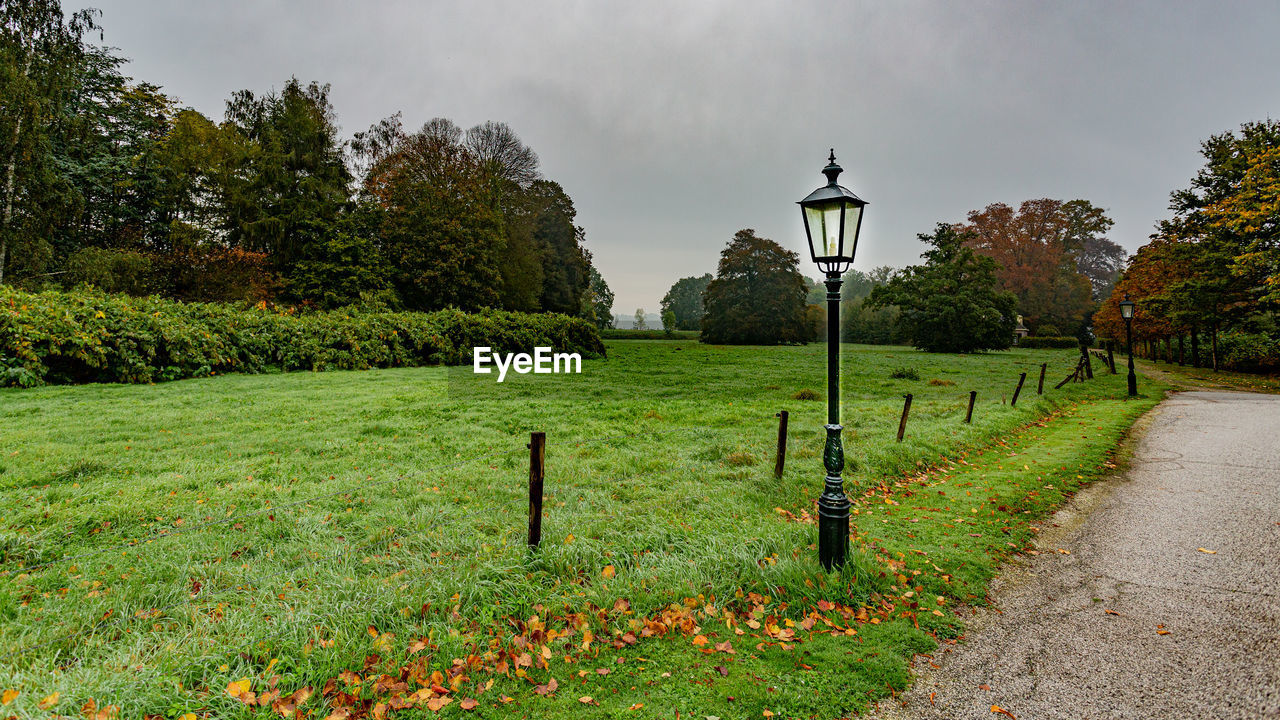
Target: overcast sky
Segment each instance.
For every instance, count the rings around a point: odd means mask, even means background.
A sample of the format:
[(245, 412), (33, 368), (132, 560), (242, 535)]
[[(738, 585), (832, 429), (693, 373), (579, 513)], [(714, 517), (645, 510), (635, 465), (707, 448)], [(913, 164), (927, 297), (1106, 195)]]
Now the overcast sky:
[(679, 277), (714, 271), (719, 252), (737, 229), (749, 227), (802, 254), (802, 271), (812, 276), (796, 201), (824, 182), (819, 172), (832, 146), (845, 172), (840, 181), (869, 202), (855, 268), (916, 263), (922, 248), (915, 235), (994, 202), (1018, 203), (1030, 198), (1088, 199), (1116, 220), (1111, 238), (1132, 252), (1166, 213), (1169, 191), (1186, 185), (1200, 164), (1199, 142), (1211, 135), (1280, 113), (1280, 3), (1166, 2), (819, 2), (681, 1), (304, 2), (299, 0), (99, 0), (106, 41), (132, 60), (127, 71), (217, 119), (233, 89), (278, 89), (290, 76), (329, 83), (344, 135), (400, 110), (412, 128), (434, 117), (449, 117), (464, 128), (488, 120), (507, 121), (540, 156), (544, 175), (561, 183), (574, 200), (597, 266), (616, 293), (615, 313), (656, 312), (663, 293)]

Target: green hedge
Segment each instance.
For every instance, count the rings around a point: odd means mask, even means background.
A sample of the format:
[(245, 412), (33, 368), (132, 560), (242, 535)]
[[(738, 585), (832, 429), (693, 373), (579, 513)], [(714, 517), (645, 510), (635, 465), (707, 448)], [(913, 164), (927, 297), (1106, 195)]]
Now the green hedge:
[(1017, 347), (1028, 349), (1049, 349), (1078, 348), (1081, 342), (1075, 337), (1051, 336), (1032, 336), (1021, 338), (1018, 342)]
[(669, 334), (660, 329), (643, 330), (606, 328), (600, 331), (602, 338), (610, 340), (626, 339), (641, 340), (698, 339), (699, 331), (686, 331), (676, 330)]
[(1259, 372), (1273, 370), (1280, 367), (1280, 339), (1263, 333), (1226, 332), (1219, 334), (1219, 354), (1222, 368), (1245, 372)]
[(155, 297), (140, 298), (89, 291), (27, 293), (0, 286), (0, 386), (99, 382), (145, 383), (233, 372), (249, 373), (301, 370), (313, 371), (469, 363), (473, 346), (488, 345), (498, 352), (530, 351), (536, 346), (549, 346), (560, 352), (579, 352), (585, 357), (604, 357), (605, 350), (596, 327), (584, 320), (556, 314), (527, 314), (488, 310), (474, 315), (451, 309), (428, 313), (337, 311), (297, 314), (290, 310), (216, 303), (182, 303)]

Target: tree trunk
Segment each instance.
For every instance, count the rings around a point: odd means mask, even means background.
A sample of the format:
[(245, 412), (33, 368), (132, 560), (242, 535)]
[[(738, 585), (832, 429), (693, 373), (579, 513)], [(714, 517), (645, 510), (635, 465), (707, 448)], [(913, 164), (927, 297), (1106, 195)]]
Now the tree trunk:
[[(0, 227), (0, 284), (3, 284), (7, 261), (8, 241), (12, 217), (16, 166), (23, 117), (20, 110), (14, 123), (15, 127), (13, 135), (13, 147), (8, 160), (6, 169), (5, 206), (2, 223)], [(26, 80), (29, 76), (33, 53), (33, 49), (28, 49), (26, 60), (24, 64), (23, 79)]]
[(1193, 328), (1190, 333), (1191, 337), (1191, 343), (1192, 365), (1195, 368), (1199, 368), (1201, 364), (1199, 348), (1198, 328)]
[(1185, 354), (1184, 335), (1180, 333), (1178, 336), (1178, 343), (1177, 362), (1179, 366), (1185, 366)]
[(1216, 324), (1211, 327), (1212, 356), (1212, 369), (1216, 372), (1219, 368), (1218, 345), (1218, 328)]

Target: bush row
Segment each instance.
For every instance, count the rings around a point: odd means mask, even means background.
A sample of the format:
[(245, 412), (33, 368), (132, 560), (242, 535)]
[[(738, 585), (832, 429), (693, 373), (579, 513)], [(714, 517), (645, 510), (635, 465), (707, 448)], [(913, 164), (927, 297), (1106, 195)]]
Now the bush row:
[(1052, 349), (1075, 348), (1079, 347), (1080, 343), (1078, 339), (1073, 337), (1053, 336), (1031, 336), (1022, 338), (1018, 340), (1017, 347), (1027, 349)]
[(648, 340), (659, 339), (696, 339), (700, 336), (698, 331), (673, 330), (669, 335), (665, 330), (657, 329), (642, 330), (606, 328), (600, 331), (602, 339), (644, 339)]
[(605, 350), (596, 328), (587, 321), (562, 315), (487, 311), (471, 314), (452, 309), (427, 313), (342, 310), (301, 314), (276, 308), (215, 303), (182, 303), (155, 297), (137, 298), (88, 290), (30, 293), (0, 286), (0, 385), (33, 385), (96, 382), (147, 383), (231, 372), (256, 373), (271, 371), (355, 369), (469, 363), (473, 346), (487, 345), (499, 352), (531, 351), (535, 346), (549, 346), (560, 352), (579, 352), (585, 357), (604, 357)]

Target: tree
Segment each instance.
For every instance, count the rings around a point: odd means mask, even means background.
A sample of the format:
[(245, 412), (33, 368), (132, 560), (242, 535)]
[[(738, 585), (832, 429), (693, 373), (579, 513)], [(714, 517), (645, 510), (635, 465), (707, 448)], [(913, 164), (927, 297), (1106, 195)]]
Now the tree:
[(702, 276), (681, 278), (674, 283), (661, 301), (662, 312), (672, 311), (674, 318), (674, 328), (681, 330), (699, 330), (704, 310), (703, 305), (703, 295), (707, 286), (712, 280), (712, 275), (708, 273)]
[(647, 329), (646, 314), (643, 308), (639, 308), (635, 311), (633, 329), (638, 330), (643, 330)]
[(83, 36), (96, 28), (96, 10), (81, 10), (66, 18), (58, 0), (3, 0), (0, 4), (0, 149), (0, 160), (3, 164), (3, 207), (0, 211), (0, 283), (4, 283), (16, 253), (18, 268), (28, 273), (41, 271), (54, 252), (44, 239), (61, 210), (68, 187), (58, 172), (53, 151), (53, 138), (66, 118), (66, 101), (75, 85), (84, 53)]
[(799, 256), (766, 238), (758, 237), (751, 228), (737, 232), (721, 254), (716, 276), (705, 290), (701, 342), (721, 344), (758, 344), (767, 345), (805, 342), (808, 335), (805, 319), (806, 280), (798, 271)]
[(926, 260), (925, 265), (906, 267), (886, 284), (873, 289), (868, 304), (872, 307), (898, 306), (901, 321), (912, 337), (916, 347), (931, 352), (971, 352), (976, 350), (1003, 349), (1011, 346), (1016, 319), (1017, 298), (1012, 292), (998, 290), (997, 262), (973, 250), (974, 239), (971, 233), (940, 222), (932, 235), (920, 234), (918, 239), (932, 247), (920, 256)]
[(328, 309), (351, 305), (373, 297), (385, 297), (390, 288), (392, 272), (376, 241), (378, 219), (370, 208), (362, 208), (354, 212), (345, 213), (319, 240), (309, 243), (294, 266), (283, 293), (293, 299)]
[(661, 321), (663, 325), (664, 334), (668, 337), (673, 337), (676, 329), (676, 321), (674, 312), (669, 309), (661, 311)]
[(64, 105), (66, 116), (52, 135), (54, 156), (61, 176), (68, 186), (67, 201), (54, 227), (52, 238), (59, 259), (85, 247), (142, 248), (163, 231), (153, 199), (159, 182), (158, 171), (149, 160), (154, 147), (170, 128), (173, 102), (154, 85), (134, 82), (119, 71), (125, 61), (102, 48), (86, 47), (82, 53), (75, 84)]
[(596, 268), (592, 265), (589, 269), (589, 281), (587, 293), (584, 297), (584, 309), (581, 315), (593, 321), (599, 329), (613, 328), (614, 322), (612, 308), (614, 300), (614, 294)]
[(237, 91), (227, 103), (226, 118), (252, 144), (240, 181), (227, 189), (228, 216), (222, 219), (229, 243), (269, 255), (274, 265), (287, 277), (310, 243), (320, 242), (347, 202), (350, 179), (338, 134), (335, 112), (329, 100), (329, 86), (313, 82), (305, 86), (292, 77), (280, 92), (257, 97), (250, 90)]
[(398, 119), (392, 118), (369, 131), (380, 140), (359, 145), (369, 168), (364, 183), (365, 198), (382, 212), (377, 234), (385, 256), (393, 269), (392, 281), (403, 304), (411, 310), (430, 310), (453, 306), (466, 310), (498, 306), (502, 284), (500, 262), (506, 241), (501, 212), (492, 201), (491, 184), (461, 142), (463, 132), (449, 120), (440, 117), (425, 124), (418, 132), (408, 134), (398, 127)]
[(1089, 255), (1083, 262), (1097, 278), (1098, 290), (1110, 282), (1107, 272), (1108, 249), (1101, 236), (1112, 223), (1104, 214), (1086, 201), (1079, 200), (1068, 203), (1049, 199), (1023, 201), (1017, 211), (1004, 203), (994, 203), (979, 211), (970, 212), (962, 229), (975, 250), (997, 261), (997, 277), (1001, 288), (1012, 292), (1018, 297), (1018, 309), (1033, 330), (1042, 322), (1079, 329), (1093, 309), (1094, 283), (1081, 269), (1081, 256)]
[(583, 300), (589, 311), (582, 314), (593, 320), (597, 327), (601, 329), (613, 327), (614, 323), (612, 308), (614, 300), (614, 294), (605, 280), (595, 267), (591, 266), (589, 270), (589, 282), (587, 294)]
[(575, 314), (581, 306), (581, 299), (588, 287), (590, 262), (589, 257), (582, 245), (585, 237), (584, 231), (574, 224), (576, 212), (572, 201), (559, 184), (549, 180), (535, 180), (525, 194), (533, 222), (532, 240), (541, 260), (542, 285), (539, 302), (542, 311)]

